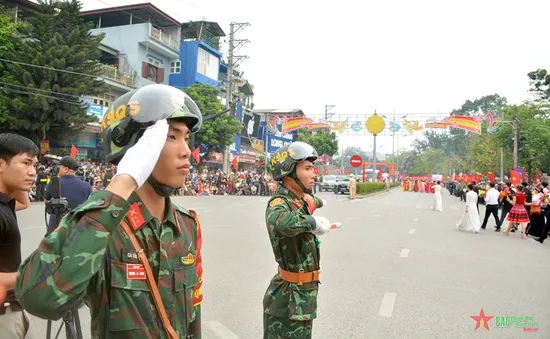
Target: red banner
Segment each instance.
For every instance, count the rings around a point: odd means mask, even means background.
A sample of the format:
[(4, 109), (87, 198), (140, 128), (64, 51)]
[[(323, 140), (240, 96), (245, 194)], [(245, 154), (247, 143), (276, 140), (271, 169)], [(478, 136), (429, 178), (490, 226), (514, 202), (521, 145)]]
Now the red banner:
[(482, 178), (482, 174), (478, 172), (476, 172), (474, 179), (476, 182), (476, 183), (480, 182)]
[(512, 169), (510, 177), (510, 182), (515, 186), (516, 186), (520, 183), (521, 179), (521, 174), (517, 171)]
[(488, 177), (490, 182), (494, 182), (495, 180), (495, 176), (493, 172), (488, 172)]

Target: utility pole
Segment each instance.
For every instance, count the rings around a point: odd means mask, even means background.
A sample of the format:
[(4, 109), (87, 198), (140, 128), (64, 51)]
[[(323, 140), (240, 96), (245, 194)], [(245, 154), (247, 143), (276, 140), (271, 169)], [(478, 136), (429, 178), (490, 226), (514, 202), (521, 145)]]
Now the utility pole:
[[(230, 115), (234, 114), (233, 95), (234, 76), (233, 73), (235, 68), (239, 66), (241, 61), (249, 57), (245, 55), (235, 55), (235, 51), (250, 41), (246, 39), (236, 39), (235, 36), (242, 31), (245, 27), (250, 26), (250, 23), (241, 23), (231, 22), (230, 25), (229, 44), (228, 49), (228, 65), (226, 89), (226, 109), (229, 109), (228, 114)], [(228, 174), (231, 172), (230, 161), (229, 160), (231, 153), (228, 145), (224, 152), (223, 171)]]
[(334, 113), (330, 114), (329, 114), (331, 109), (335, 107), (335, 105), (325, 105), (325, 121), (329, 121), (327, 120), (334, 115)]
[(514, 169), (518, 167), (518, 143), (519, 139), (518, 122), (518, 111), (517, 107), (515, 107), (513, 123), (514, 146), (513, 151), (513, 157)]
[[(395, 161), (395, 151), (394, 147), (395, 141), (395, 129), (392, 134), (392, 160)], [(393, 114), (392, 121), (393, 119), (392, 130), (395, 124), (395, 107), (393, 110)], [(395, 173), (394, 174), (395, 176)]]

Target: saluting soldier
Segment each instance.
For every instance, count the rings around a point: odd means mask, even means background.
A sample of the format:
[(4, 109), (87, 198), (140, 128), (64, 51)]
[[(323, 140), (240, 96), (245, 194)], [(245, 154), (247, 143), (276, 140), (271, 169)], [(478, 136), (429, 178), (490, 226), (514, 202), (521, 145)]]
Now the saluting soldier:
[(182, 91), (169, 86), (154, 84), (129, 92), (118, 99), (102, 121), (103, 142), (106, 161), (119, 165), (117, 172), (106, 189), (93, 192), (87, 201), (63, 218), (58, 228), (42, 241), (39, 247), (20, 267), (16, 284), (16, 295), (26, 311), (40, 318), (58, 320), (83, 299), (91, 310), (91, 338), (201, 338), (200, 318), (202, 294), (201, 230), (197, 214), (173, 203), (170, 198), (175, 189), (182, 186), (190, 168), (190, 150), (188, 144), (190, 134), (198, 132), (202, 124), (202, 115), (196, 104)]
[(324, 204), (322, 200), (310, 195), (315, 176), (313, 164), (317, 157), (317, 153), (311, 145), (301, 142), (295, 142), (279, 149), (272, 158), (273, 178), (281, 183), (270, 200), (266, 212), (266, 224), (276, 261), (279, 265), (278, 272), (273, 278), (265, 294), (263, 302), (264, 312), (264, 339), (281, 339), (285, 338), (304, 339), (311, 338), (313, 321), (316, 317), (318, 288), (320, 271), (320, 257), (318, 236), (328, 233), (331, 226), (326, 218), (313, 215), (314, 210)]

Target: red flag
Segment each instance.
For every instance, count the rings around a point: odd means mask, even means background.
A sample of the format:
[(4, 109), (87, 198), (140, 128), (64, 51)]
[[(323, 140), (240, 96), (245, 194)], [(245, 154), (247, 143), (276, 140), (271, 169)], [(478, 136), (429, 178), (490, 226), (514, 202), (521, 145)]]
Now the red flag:
[(238, 161), (236, 155), (231, 162), (232, 166), (236, 168), (234, 169), (238, 169)]
[(517, 171), (512, 169), (510, 177), (510, 182), (515, 186), (516, 186), (520, 183), (521, 179), (521, 174)]
[(494, 182), (495, 180), (495, 176), (493, 172), (488, 172), (488, 177), (490, 182)]
[(468, 174), (467, 179), (467, 183), (469, 183), (467, 184), (472, 183), (473, 179), (474, 179), (473, 176), (474, 175)]
[(74, 143), (71, 147), (71, 149), (70, 156), (74, 158), (74, 156), (75, 158), (78, 152), (77, 148), (74, 145)]
[(348, 169), (347, 171), (346, 169), (346, 175), (350, 175), (351, 173), (352, 172)]
[(260, 161), (259, 160), (257, 167), (258, 165), (258, 168), (262, 166), (263, 163)]
[(478, 172), (476, 172), (475, 177), (475, 181), (477, 182), (481, 181), (482, 177), (482, 174)]
[(194, 158), (198, 165), (200, 162), (200, 149), (198, 146), (192, 153), (193, 158)]

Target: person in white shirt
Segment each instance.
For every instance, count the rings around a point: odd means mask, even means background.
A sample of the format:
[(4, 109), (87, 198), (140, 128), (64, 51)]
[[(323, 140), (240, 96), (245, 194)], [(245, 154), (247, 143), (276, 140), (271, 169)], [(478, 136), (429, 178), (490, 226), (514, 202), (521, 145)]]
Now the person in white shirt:
[(486, 229), (487, 222), (491, 214), (493, 214), (496, 224), (497, 228), (500, 228), (499, 220), (498, 215), (498, 201), (500, 193), (495, 187), (495, 183), (491, 182), (487, 187), (487, 191), (485, 195), (485, 200), (486, 204), (485, 215), (484, 220), (482, 224), (481, 229)]

